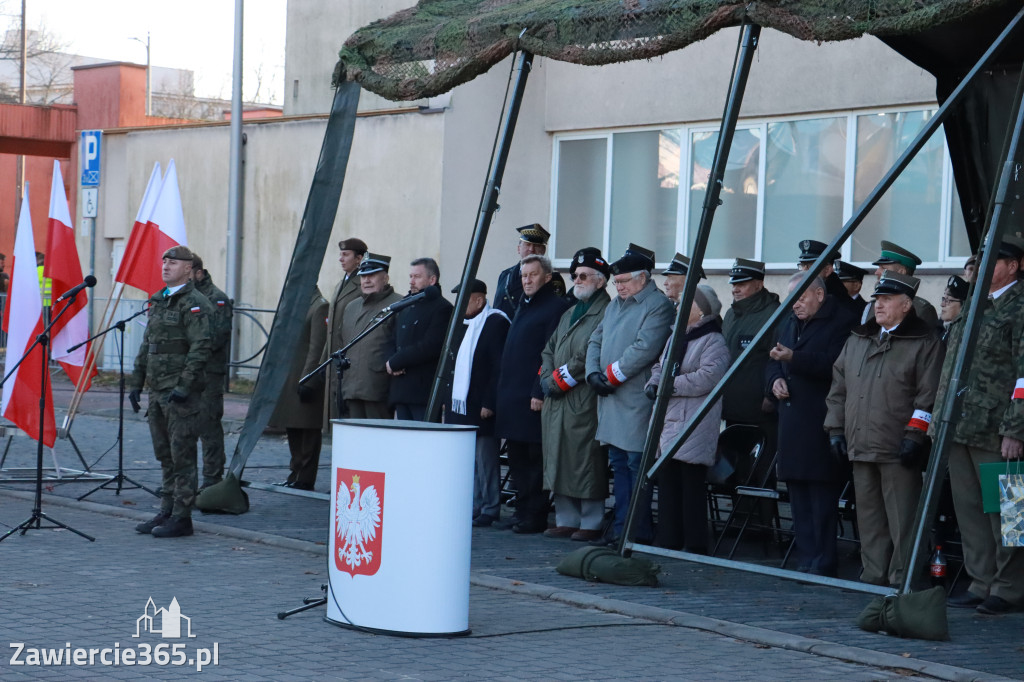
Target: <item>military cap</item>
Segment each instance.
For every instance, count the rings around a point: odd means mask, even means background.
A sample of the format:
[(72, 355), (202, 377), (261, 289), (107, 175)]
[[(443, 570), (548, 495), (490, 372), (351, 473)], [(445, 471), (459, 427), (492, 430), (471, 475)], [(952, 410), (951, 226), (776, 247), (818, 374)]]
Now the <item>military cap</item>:
[(898, 264), (903, 265), (908, 269), (908, 273), (912, 274), (918, 265), (921, 265), (922, 261), (919, 257), (908, 250), (890, 241), (881, 240), (881, 253), (879, 259), (873, 262), (874, 265)]
[(998, 251), (998, 258), (1009, 258), (1019, 260), (1024, 256), (1024, 239), (1012, 234), (1004, 235)]
[(920, 280), (915, 277), (890, 271), (885, 271), (877, 283), (872, 297), (883, 295), (905, 294), (913, 300), (920, 285)]
[(741, 258), (736, 258), (730, 270), (730, 276), (729, 283), (734, 284), (754, 280), (763, 280), (765, 276), (765, 263)]
[(584, 247), (576, 252), (573, 257), (569, 270), (570, 274), (573, 275), (578, 267), (588, 267), (598, 271), (607, 278), (610, 274), (611, 265), (602, 256), (600, 249), (593, 247)]
[[(477, 293), (487, 295), (487, 287), (485, 283), (479, 279), (473, 278), (475, 279), (470, 280), (470, 286), (469, 290), (470, 294)], [(451, 293), (458, 294), (460, 289), (461, 283), (451, 289)]]
[[(827, 244), (814, 240), (806, 239), (799, 242), (798, 246), (801, 252), (798, 258), (798, 262), (803, 263), (808, 263), (817, 260), (820, 256), (827, 249)], [(833, 251), (828, 260), (831, 262), (839, 259), (840, 255), (838, 251)]]
[(362, 255), (368, 251), (368, 248), (365, 242), (357, 238), (350, 238), (339, 241), (338, 246), (340, 250), (349, 250), (357, 254)]
[(520, 235), (520, 240), (531, 243), (546, 246), (550, 237), (549, 232), (543, 228), (540, 224), (536, 223), (516, 228)]
[[(687, 275), (691, 266), (690, 258), (677, 252), (668, 266), (661, 274), (666, 275)], [(702, 268), (699, 268), (696, 274), (702, 279), (707, 278)]]
[(622, 257), (611, 264), (611, 271), (615, 274), (621, 274), (639, 271), (653, 271), (655, 264), (655, 252), (644, 247), (630, 243)]
[(192, 257), (193, 267), (194, 270), (204, 270), (204, 263), (201, 257), (197, 254), (193, 253), (193, 259)]
[(388, 273), (391, 259), (390, 256), (367, 253), (360, 263), (357, 274), (361, 276), (375, 273), (383, 271)]
[(840, 260), (834, 261), (834, 270), (841, 281), (856, 281), (861, 282), (867, 273), (867, 271), (849, 263)]
[(966, 300), (969, 292), (969, 283), (959, 276), (953, 275), (947, 281), (946, 289), (950, 297), (962, 302)]
[(177, 245), (166, 250), (163, 254), (162, 258), (167, 259), (185, 261), (193, 261), (195, 257), (191, 250), (187, 246)]

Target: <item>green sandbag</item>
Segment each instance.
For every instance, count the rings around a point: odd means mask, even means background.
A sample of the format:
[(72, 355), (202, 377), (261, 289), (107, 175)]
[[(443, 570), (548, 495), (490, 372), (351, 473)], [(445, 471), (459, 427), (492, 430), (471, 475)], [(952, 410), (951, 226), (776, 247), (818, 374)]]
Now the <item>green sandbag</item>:
[(637, 557), (622, 557), (615, 551), (606, 547), (592, 547), (588, 546), (575, 550), (561, 560), (556, 568), (559, 573), (572, 577), (582, 578), (589, 581), (629, 586), (654, 586), (658, 584), (657, 575), (660, 571), (660, 566), (646, 559)]
[(937, 586), (927, 590), (905, 594), (897, 594), (875, 597), (858, 617), (857, 626), (869, 632), (883, 632), (905, 638), (939, 641), (949, 640), (946, 607), (946, 593), (942, 587)]
[(249, 500), (247, 495), (241, 487), (239, 479), (229, 470), (221, 481), (202, 490), (196, 497), (195, 506), (200, 510), (206, 512), (219, 512), (233, 514), (241, 514), (249, 511)]

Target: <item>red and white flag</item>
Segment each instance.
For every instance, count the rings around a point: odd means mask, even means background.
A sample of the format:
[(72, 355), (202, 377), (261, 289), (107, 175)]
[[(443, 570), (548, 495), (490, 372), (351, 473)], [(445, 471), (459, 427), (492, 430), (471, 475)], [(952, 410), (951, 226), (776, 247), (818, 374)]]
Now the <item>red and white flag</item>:
[(162, 183), (159, 162), (154, 167), (145, 191), (114, 281), (130, 285), (148, 293), (155, 291), (163, 286), (159, 268), (152, 252), (156, 247), (156, 241), (147, 234), (151, 228), (149, 222)]
[(37, 345), (26, 358), (26, 351), (43, 329), (43, 309), (35, 258), (35, 247), (29, 208), (28, 189), (26, 184), (17, 228), (12, 270), (3, 325), (8, 334), (5, 364), (5, 375), (20, 361), (25, 358), (4, 384), (0, 409), (4, 417), (12, 422), (34, 439), (39, 438), (40, 424), (39, 400), (45, 396), (45, 410), (43, 422), (43, 443), (51, 448), (55, 444), (56, 432), (52, 400), (43, 346)]
[[(162, 254), (168, 249), (178, 245), (187, 246), (187, 237), (175, 163), (171, 158), (148, 223), (156, 232), (155, 238), (159, 245), (155, 253), (153, 267), (159, 280)], [(153, 291), (164, 286), (161, 278), (159, 285)]]
[[(54, 160), (47, 237), (47, 245), (44, 276), (52, 279), (52, 300), (56, 301), (60, 296), (83, 281), (83, 276), (61, 173), (59, 161)], [(88, 346), (84, 345), (69, 353), (69, 348), (85, 341), (89, 335), (87, 302), (89, 297), (86, 291), (81, 291), (51, 329), (51, 356), (61, 364), (70, 379), (78, 385), (85, 363)], [(94, 369), (84, 384), (83, 391), (88, 390), (91, 379), (96, 373)], [(59, 312), (59, 308), (55, 306), (52, 314)]]

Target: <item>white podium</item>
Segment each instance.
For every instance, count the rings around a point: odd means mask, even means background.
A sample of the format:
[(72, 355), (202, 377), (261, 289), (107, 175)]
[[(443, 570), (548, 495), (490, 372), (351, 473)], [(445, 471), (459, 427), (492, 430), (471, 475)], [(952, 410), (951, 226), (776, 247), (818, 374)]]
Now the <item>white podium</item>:
[(329, 585), (326, 620), (333, 624), (407, 636), (444, 636), (469, 634), (468, 622), (472, 500), (475, 457), (475, 427), (393, 420), (347, 419), (333, 421), (329, 547)]

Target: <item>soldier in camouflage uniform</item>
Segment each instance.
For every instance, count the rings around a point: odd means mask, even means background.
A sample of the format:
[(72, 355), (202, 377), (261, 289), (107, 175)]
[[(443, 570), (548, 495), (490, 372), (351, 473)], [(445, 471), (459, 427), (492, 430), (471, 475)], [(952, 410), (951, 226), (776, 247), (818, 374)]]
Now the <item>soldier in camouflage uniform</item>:
[[(1001, 546), (1000, 514), (983, 513), (979, 471), (980, 464), (1021, 458), (1024, 432), (1024, 284), (1019, 282), (1020, 260), (1024, 253), (1024, 240), (1009, 235), (1000, 246), (988, 298), (984, 303), (981, 326), (969, 374), (962, 378), (966, 392), (949, 453), (949, 469), (954, 503), (963, 543), (965, 567), (972, 580), (967, 592), (949, 599), (950, 606), (976, 609), (991, 616), (1024, 607), (1024, 550)], [(951, 370), (957, 357), (969, 306), (969, 301), (950, 327), (948, 346), (934, 412), (941, 415)]]
[(162, 464), (161, 511), (151, 520), (135, 527), (139, 533), (150, 533), (155, 537), (174, 537), (192, 534), (191, 510), (195, 500), (197, 483), (197, 442), (200, 422), (200, 398), (205, 382), (205, 369), (210, 357), (211, 338), (210, 321), (213, 311), (208, 299), (196, 290), (191, 280), (193, 255), (187, 247), (177, 246), (165, 251), (162, 261), (162, 278), (167, 287), (153, 294), (148, 301), (148, 321), (142, 344), (136, 358), (130, 385), (133, 403), (139, 400), (143, 386), (148, 385), (149, 395), (147, 415), (156, 459)]
[(204, 418), (200, 428), (200, 440), (202, 444), (203, 462), (202, 472), (203, 476), (202, 489), (221, 481), (226, 460), (222, 422), (224, 407), (224, 389), (229, 360), (233, 310), (232, 302), (225, 293), (215, 286), (200, 257), (193, 254), (193, 281), (195, 288), (209, 300), (214, 311), (210, 320), (211, 334), (211, 356), (206, 368), (206, 384), (200, 399), (200, 415)]

